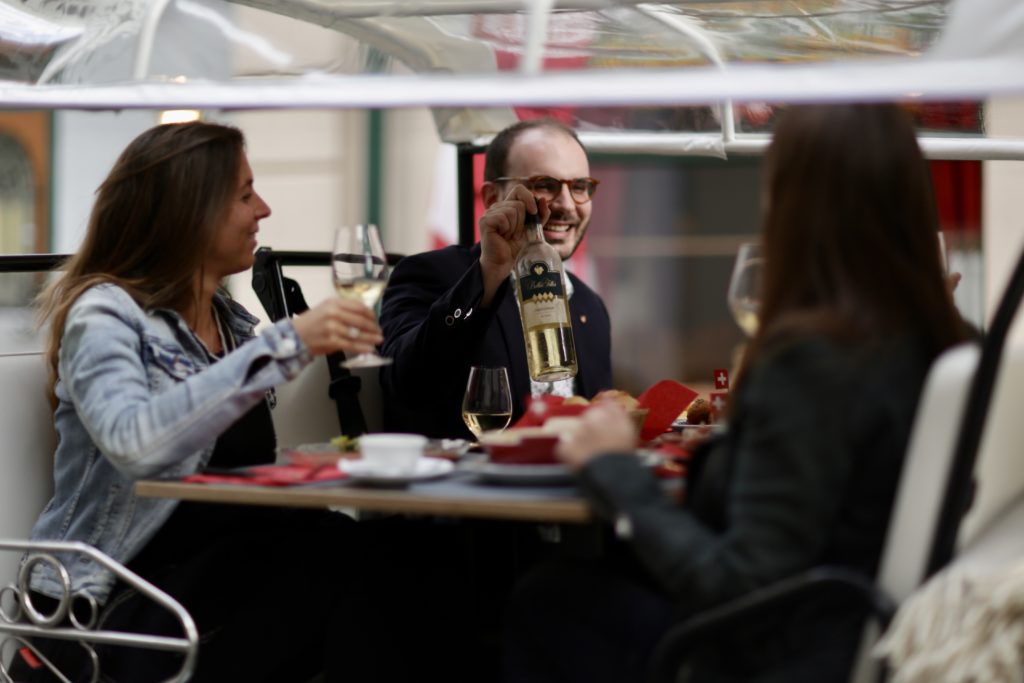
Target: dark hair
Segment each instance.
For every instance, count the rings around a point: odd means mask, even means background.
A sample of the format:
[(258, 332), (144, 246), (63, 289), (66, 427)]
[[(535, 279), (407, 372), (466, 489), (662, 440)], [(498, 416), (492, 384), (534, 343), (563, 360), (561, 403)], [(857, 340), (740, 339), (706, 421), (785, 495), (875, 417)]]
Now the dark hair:
[(580, 141), (575, 131), (564, 123), (552, 118), (542, 118), (521, 121), (507, 127), (498, 133), (492, 140), (488, 146), (485, 154), (484, 181), (493, 181), (497, 178), (505, 176), (507, 172), (508, 156), (515, 141), (519, 135), (528, 130), (540, 128), (545, 128), (562, 132), (577, 142), (586, 154), (586, 149)]
[(791, 108), (782, 116), (765, 159), (766, 203), (763, 236), (765, 287), (759, 331), (746, 355), (749, 362), (765, 344), (781, 335), (818, 331), (840, 341), (854, 341), (907, 330), (929, 345), (933, 357), (962, 338), (964, 329), (952, 301), (939, 258), (937, 215), (928, 168), (919, 148), (909, 115), (892, 104), (803, 105)]
[(194, 285), (214, 235), (229, 206), (238, 181), (245, 138), (236, 127), (201, 122), (155, 126), (136, 137), (120, 155), (106, 179), (100, 184), (81, 248), (67, 261), (62, 275), (40, 294), (40, 318), (51, 323), (46, 353), (50, 369), (50, 396), (52, 402), (57, 369), (58, 351), (68, 311), (83, 291), (105, 281), (122, 287), (144, 308), (167, 307), (183, 313), (196, 295)]

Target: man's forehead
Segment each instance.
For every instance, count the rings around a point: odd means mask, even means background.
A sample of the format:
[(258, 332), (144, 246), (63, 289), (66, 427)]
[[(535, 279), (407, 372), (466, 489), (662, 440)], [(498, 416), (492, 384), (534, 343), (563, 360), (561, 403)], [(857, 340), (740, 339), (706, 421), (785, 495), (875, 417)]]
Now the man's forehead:
[(586, 154), (581, 146), (573, 137), (561, 130), (552, 128), (534, 128), (522, 132), (514, 141), (509, 151), (507, 173), (514, 175), (526, 175), (547, 174), (559, 177), (579, 177), (589, 175), (589, 164)]

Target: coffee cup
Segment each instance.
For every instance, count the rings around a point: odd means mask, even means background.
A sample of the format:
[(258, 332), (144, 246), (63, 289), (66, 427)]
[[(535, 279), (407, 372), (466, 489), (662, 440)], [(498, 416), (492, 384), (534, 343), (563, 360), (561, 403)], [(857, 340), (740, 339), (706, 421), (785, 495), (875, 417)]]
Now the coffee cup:
[(367, 434), (359, 437), (359, 448), (363, 460), (376, 471), (383, 474), (406, 475), (414, 473), (427, 445), (427, 437), (415, 434), (380, 433), (376, 434)]

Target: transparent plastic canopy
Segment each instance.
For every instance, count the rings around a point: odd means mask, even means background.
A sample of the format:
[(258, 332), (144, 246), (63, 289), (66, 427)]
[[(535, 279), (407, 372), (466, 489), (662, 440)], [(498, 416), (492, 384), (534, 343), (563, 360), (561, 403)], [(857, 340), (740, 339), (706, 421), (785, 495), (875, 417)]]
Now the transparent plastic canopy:
[(992, 96), (1024, 92), (1024, 5), (1017, 0), (713, 0), (667, 3), (597, 0), (432, 0), (378, 2), (367, 0), (0, 0), (0, 102), (1, 106), (87, 109), (164, 108), (234, 109), (428, 106), (434, 109), (441, 135), (450, 142), (485, 138), (518, 116), (514, 108), (558, 108), (572, 117), (572, 124), (600, 139), (602, 133), (718, 132), (716, 145), (730, 142), (732, 131), (756, 132), (771, 122), (762, 103), (883, 99), (978, 102)]

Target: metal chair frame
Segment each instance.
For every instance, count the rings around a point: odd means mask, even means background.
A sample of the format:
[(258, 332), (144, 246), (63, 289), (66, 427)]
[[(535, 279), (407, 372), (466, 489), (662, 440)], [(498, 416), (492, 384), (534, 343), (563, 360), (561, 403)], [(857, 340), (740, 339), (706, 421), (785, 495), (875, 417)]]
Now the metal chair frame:
[[(80, 642), (92, 664), (92, 683), (100, 680), (100, 661), (94, 645), (108, 645), (149, 649), (180, 654), (184, 657), (180, 670), (164, 683), (182, 683), (190, 678), (195, 669), (199, 637), (194, 621), (185, 608), (170, 596), (105, 554), (84, 543), (0, 540), (0, 550), (19, 551), (27, 553), (19, 571), (17, 583), (0, 588), (0, 656), (9, 643), (17, 650), (28, 648), (60, 681), (69, 681), (66, 675), (36, 649), (28, 639), (34, 637)], [(70, 577), (66, 567), (58, 557), (58, 553), (85, 556), (111, 571), (123, 582), (173, 614), (181, 626), (183, 636), (179, 638), (99, 629), (102, 609), (92, 597), (83, 594), (73, 595)], [(32, 603), (29, 581), (33, 569), (43, 563), (55, 568), (62, 580), (62, 593), (53, 612), (46, 615)], [(14, 680), (0, 657), (0, 681), (8, 683)], [(87, 618), (83, 619), (73, 607), (76, 601), (82, 601), (87, 607)], [(66, 619), (70, 626), (62, 626)]]

